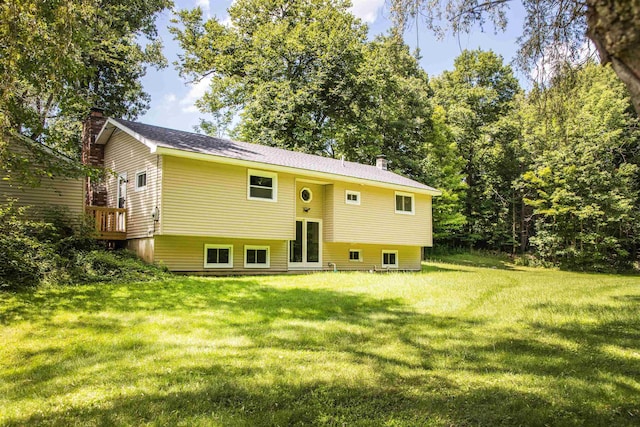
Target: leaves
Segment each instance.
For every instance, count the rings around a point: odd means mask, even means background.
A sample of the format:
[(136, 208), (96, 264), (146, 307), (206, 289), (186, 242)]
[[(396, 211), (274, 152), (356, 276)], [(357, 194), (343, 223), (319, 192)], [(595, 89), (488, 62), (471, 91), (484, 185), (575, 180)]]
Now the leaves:
[(109, 114), (118, 117), (134, 118), (147, 109), (149, 98), (142, 90), (141, 80), (148, 65), (162, 67), (166, 62), (160, 51), (160, 43), (156, 40), (155, 15), (172, 4), (167, 0), (142, 0), (131, 3), (123, 1), (87, 0), (74, 1), (68, 0), (39, 1), (31, 0), (9, 0), (0, 4), (0, 100), (0, 138), (4, 145), (18, 133), (32, 140), (47, 144), (71, 156), (79, 155), (80, 121), (86, 116), (91, 107), (100, 106)]

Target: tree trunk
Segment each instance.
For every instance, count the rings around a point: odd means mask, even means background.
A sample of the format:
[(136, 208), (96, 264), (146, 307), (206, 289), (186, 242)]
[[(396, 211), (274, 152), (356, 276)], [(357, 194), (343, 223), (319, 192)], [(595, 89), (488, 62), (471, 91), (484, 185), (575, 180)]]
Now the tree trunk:
[(587, 35), (594, 43), (600, 55), (601, 61), (605, 64), (610, 62), (616, 74), (629, 90), (633, 104), (640, 117), (640, 0), (587, 0)]

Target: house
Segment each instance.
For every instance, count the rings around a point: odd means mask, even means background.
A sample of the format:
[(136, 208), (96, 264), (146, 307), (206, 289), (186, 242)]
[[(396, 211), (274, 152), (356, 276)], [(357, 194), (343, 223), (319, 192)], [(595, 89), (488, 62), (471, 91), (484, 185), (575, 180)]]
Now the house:
[(37, 173), (43, 170), (49, 170), (51, 165), (44, 163), (53, 163), (58, 162), (73, 165), (73, 160), (53, 149), (28, 138), (16, 135), (14, 140), (9, 141), (8, 149), (11, 154), (20, 156), (23, 166), (34, 175), (40, 175), (39, 181), (36, 186), (25, 183), (13, 176), (15, 171), (8, 170), (5, 164), (0, 169), (0, 203), (4, 204), (7, 200), (15, 201), (13, 206), (29, 206), (27, 214), (34, 218), (40, 217), (48, 211), (53, 210), (59, 210), (65, 212), (71, 220), (79, 220), (84, 213), (85, 199), (84, 186), (84, 177), (69, 177)]
[(126, 224), (125, 245), (150, 262), (162, 262), (172, 271), (222, 274), (235, 273), (267, 273), (309, 270), (419, 270), (421, 266), (421, 247), (432, 245), (432, 197), (441, 194), (438, 190), (387, 170), (385, 158), (378, 158), (376, 167), (250, 143), (239, 142), (117, 119), (103, 117), (99, 111), (93, 111), (84, 148), (86, 161), (111, 171), (104, 183), (90, 183), (87, 191), (89, 203), (127, 217), (113, 220), (117, 226)]

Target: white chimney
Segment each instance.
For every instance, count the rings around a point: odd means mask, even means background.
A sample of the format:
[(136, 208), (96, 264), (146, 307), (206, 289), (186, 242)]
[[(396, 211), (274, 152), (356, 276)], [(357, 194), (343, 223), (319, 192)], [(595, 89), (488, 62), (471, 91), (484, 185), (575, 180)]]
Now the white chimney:
[(388, 161), (387, 160), (385, 155), (378, 155), (376, 158), (376, 167), (379, 169), (383, 170), (387, 170)]

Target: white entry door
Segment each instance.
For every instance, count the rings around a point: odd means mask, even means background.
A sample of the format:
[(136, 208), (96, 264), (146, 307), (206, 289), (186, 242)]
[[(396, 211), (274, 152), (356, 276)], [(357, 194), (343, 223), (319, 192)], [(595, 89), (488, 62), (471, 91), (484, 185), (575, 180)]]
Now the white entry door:
[(315, 268), (322, 267), (322, 243), (321, 239), (322, 233), (321, 221), (314, 219), (298, 219), (296, 222), (296, 239), (289, 242), (289, 268), (294, 269)]

